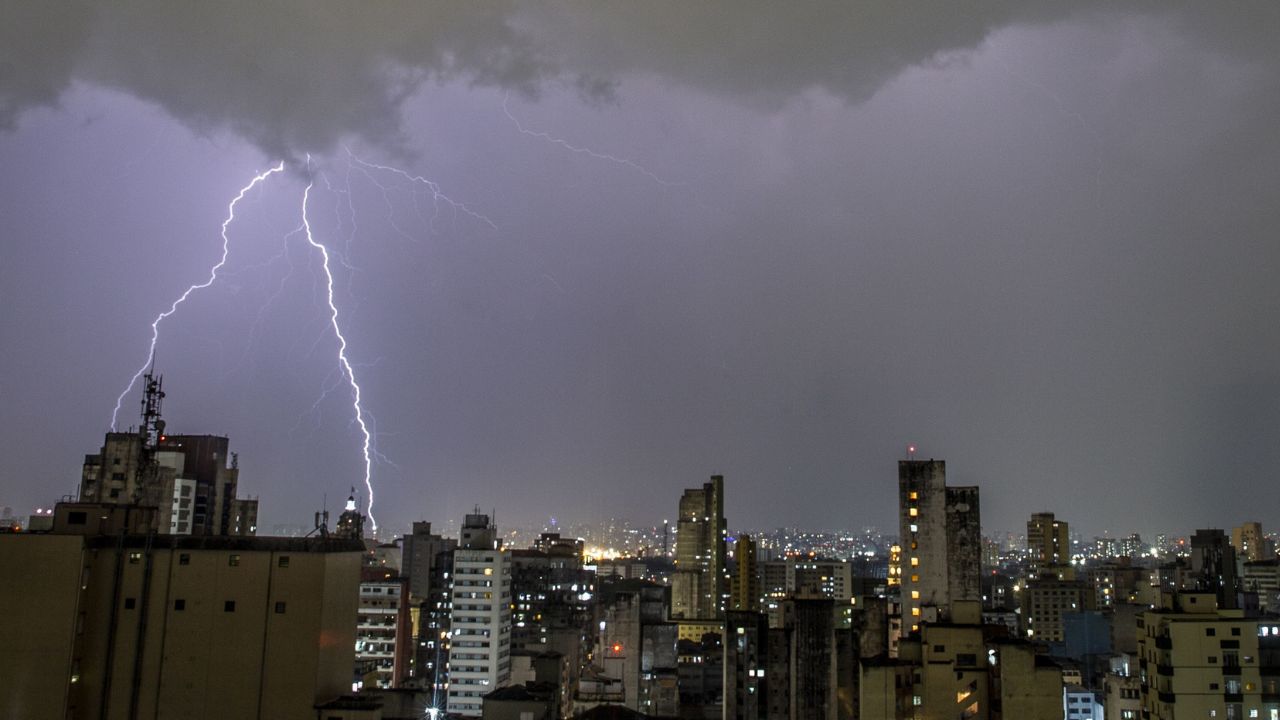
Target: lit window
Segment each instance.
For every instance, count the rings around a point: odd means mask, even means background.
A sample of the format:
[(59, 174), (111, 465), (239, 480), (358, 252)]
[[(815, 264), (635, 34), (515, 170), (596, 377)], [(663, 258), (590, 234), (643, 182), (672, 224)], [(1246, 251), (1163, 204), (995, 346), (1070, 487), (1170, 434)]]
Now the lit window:
[(912, 599), (919, 599), (920, 595), (919, 591), (917, 590), (913, 590), (912, 589), (911, 594)]
[(228, 557), (228, 566), (238, 566), (240, 563), (240, 554), (230, 554)]
[(916, 491), (910, 491), (909, 494), (909, 499), (912, 500), (917, 500), (918, 498), (918, 492)]
[(910, 565), (913, 567), (918, 567), (919, 565), (919, 558), (917, 557), (912, 557), (910, 560)]
[(910, 517), (917, 517), (918, 515), (918, 509), (913, 507), (911, 509), (910, 507), (908, 513)]
[(910, 610), (913, 617), (919, 617), (921, 614), (921, 609), (918, 607), (914, 607)]

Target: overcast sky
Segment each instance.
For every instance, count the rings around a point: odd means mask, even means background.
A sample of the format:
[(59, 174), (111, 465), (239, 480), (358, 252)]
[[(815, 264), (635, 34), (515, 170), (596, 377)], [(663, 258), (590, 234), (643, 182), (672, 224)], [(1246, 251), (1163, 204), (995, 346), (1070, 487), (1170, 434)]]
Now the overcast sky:
[[(263, 525), (305, 522), (326, 498), (331, 510), (363, 476), (359, 434), (329, 321), (321, 257), (300, 232), (305, 187), (313, 238), (331, 251), (339, 320), (375, 432), (374, 516), (389, 531), (418, 518), (445, 524), (479, 504), (505, 525), (617, 517), (652, 523), (674, 514), (680, 490), (724, 473), (731, 527), (895, 527), (896, 465), (909, 443), (947, 463), (951, 483), (981, 485), (984, 526), (1016, 530), (1033, 511), (1053, 510), (1085, 533), (1176, 531), (1256, 520), (1280, 530), (1280, 287), (1280, 5), (987, 2), (968, 4), (960, 15), (937, 3), (352, 3), (63, 4), (10, 0), (0, 10), (0, 445), (0, 503), (23, 513), (75, 490), (84, 453), (97, 452), (118, 396), (147, 355), (151, 321), (219, 260), (228, 204), (256, 174), (286, 162), (237, 204), (225, 268), (158, 327), (170, 432), (228, 434), (240, 456), (242, 493), (261, 496)], [(136, 423), (138, 393), (128, 395), (120, 425)]]

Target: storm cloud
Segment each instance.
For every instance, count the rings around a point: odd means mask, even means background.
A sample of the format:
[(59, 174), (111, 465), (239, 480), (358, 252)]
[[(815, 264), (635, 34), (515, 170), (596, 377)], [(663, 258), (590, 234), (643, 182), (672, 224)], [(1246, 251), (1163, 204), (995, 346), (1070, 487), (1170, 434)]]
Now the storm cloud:
[[(396, 153), (405, 151), (401, 106), (424, 82), (458, 80), (536, 95), (548, 84), (575, 86), (586, 96), (608, 101), (619, 77), (650, 73), (678, 83), (773, 107), (808, 89), (820, 88), (856, 104), (907, 68), (921, 64), (958, 61), (997, 28), (1085, 17), (1104, 23), (1122, 16), (1125, 3), (991, 1), (944, 9), (933, 3), (621, 2), (583, 3), (449, 2), (236, 2), (177, 4), (160, 0), (109, 4), (17, 0), (6, 5), (0, 31), (0, 125), (11, 127), (24, 108), (53, 104), (76, 80), (115, 89), (154, 103), (199, 132), (230, 131), (253, 142), (268, 155), (296, 159), (308, 152), (326, 153), (344, 138), (358, 138)], [(1201, 4), (1133, 3), (1134, 10), (1172, 18), (1182, 32), (1228, 52), (1262, 55), (1274, 63), (1279, 10), (1271, 3), (1226, 11)]]
[[(1280, 139), (1280, 12), (1274, 4), (989, 2), (954, 6), (935, 3), (51, 3), (7, 2), (0, 28), (0, 235), (7, 245), (0, 267), (0, 453), (11, 460), (0, 480), (0, 504), (36, 506), (73, 489), (79, 457), (97, 447), (116, 396), (143, 357), (151, 319), (216, 260), (226, 203), (253, 174), (285, 158), (297, 173), (273, 177), (239, 206), (225, 276), (163, 325), (160, 352), (171, 428), (228, 434), (241, 456), (245, 491), (262, 496), (264, 524), (299, 521), (355, 484), (361, 470), (348, 402), (338, 386), (315, 254), (298, 240), (302, 190), (309, 179), (316, 236), (339, 253), (337, 298), (378, 436), (379, 525), (454, 520), (476, 503), (499, 510), (499, 524), (620, 516), (650, 522), (670, 514), (680, 490), (718, 471), (729, 476), (728, 514), (734, 527), (893, 525), (894, 463), (909, 442), (948, 462), (954, 482), (981, 484), (988, 528), (1016, 528), (1032, 510), (1053, 510), (1087, 533), (1234, 524), (1279, 504), (1276, 389), (1279, 385)], [(480, 222), (404, 177), (353, 163), (344, 147), (367, 159), (399, 164), (494, 223)]]

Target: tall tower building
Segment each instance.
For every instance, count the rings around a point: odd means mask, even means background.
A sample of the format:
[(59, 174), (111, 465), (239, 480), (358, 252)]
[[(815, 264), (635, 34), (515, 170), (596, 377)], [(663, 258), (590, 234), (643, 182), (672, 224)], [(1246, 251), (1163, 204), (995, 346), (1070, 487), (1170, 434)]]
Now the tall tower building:
[(734, 547), (735, 571), (731, 579), (730, 605), (732, 610), (745, 611), (760, 611), (760, 587), (758, 574), (756, 546), (749, 534), (743, 533), (737, 537)]
[(160, 412), (165, 393), (161, 390), (161, 380), (148, 373), (144, 378), (143, 422), (136, 431), (107, 433), (99, 453), (85, 456), (79, 493), (81, 502), (114, 505), (139, 505), (156, 507), (160, 512), (158, 531), (165, 534), (186, 535), (252, 535), (256, 533), (257, 499), (236, 499), (238, 483), (238, 460), (236, 454), (229, 451), (229, 439), (224, 436), (167, 434)]
[(1261, 523), (1255, 522), (1246, 522), (1241, 526), (1232, 529), (1231, 543), (1238, 556), (1249, 562), (1275, 559), (1276, 554), (1273, 543), (1265, 537)]
[(1029, 578), (1036, 579), (1043, 575), (1049, 575), (1061, 580), (1074, 580), (1074, 570), (1071, 564), (1071, 553), (1068, 522), (1057, 520), (1052, 512), (1034, 513), (1027, 524), (1027, 544), (1029, 556)]
[(934, 621), (950, 617), (952, 603), (960, 601), (980, 601), (981, 531), (978, 487), (947, 487), (945, 481), (945, 461), (935, 460), (899, 460), (899, 496), (902, 567), (901, 587), (903, 612), (902, 631), (904, 636), (917, 629), (922, 621)]
[(727, 525), (723, 510), (724, 491), (723, 476), (714, 474), (701, 488), (687, 489), (680, 499), (675, 565), (672, 581), (672, 617), (688, 619), (714, 619), (723, 617), (727, 586), (725, 574), (726, 564), (725, 534)]
[(1199, 529), (1191, 536), (1191, 572), (1186, 584), (1196, 590), (1215, 593), (1217, 601), (1217, 606), (1222, 609), (1234, 609), (1239, 607), (1237, 594), (1240, 590), (1237, 575), (1236, 553), (1224, 532), (1219, 529)]
[(451, 638), (448, 660), (448, 681), (447, 712), (451, 715), (481, 717), (483, 696), (510, 683), (510, 655), (512, 625), (511, 614), (511, 551), (504, 549), (489, 516), (477, 512), (466, 516), (457, 549), (453, 552), (453, 584), (451, 594), (450, 632)]

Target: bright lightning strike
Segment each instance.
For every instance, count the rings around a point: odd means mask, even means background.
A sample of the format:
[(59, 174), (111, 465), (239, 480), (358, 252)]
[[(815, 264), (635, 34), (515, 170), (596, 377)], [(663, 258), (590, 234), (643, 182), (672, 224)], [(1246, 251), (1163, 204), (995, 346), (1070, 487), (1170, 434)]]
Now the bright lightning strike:
[(338, 354), (339, 363), (352, 391), (352, 399), (356, 421), (360, 428), (363, 436), (362, 453), (364, 464), (364, 484), (368, 494), (367, 514), (373, 535), (377, 535), (377, 523), (372, 511), (374, 500), (374, 495), (371, 481), (372, 463), (372, 435), (365, 418), (365, 413), (361, 405), (361, 388), (356, 378), (353, 367), (347, 356), (347, 341), (341, 330), (338, 320), (338, 309), (334, 299), (334, 279), (330, 266), (330, 254), (326, 246), (314, 239), (307, 212), (310, 192), (314, 183), (310, 181), (304, 191), (302, 201), (302, 222), (307, 242), (321, 253), (323, 270), (327, 283), (327, 302), (330, 312), (330, 324), (339, 343)]
[(118, 397), (112, 415), (111, 430), (116, 432), (118, 416), (125, 398), (154, 360), (159, 334), (159, 326), (162, 321), (175, 313), (180, 305), (194, 292), (211, 286), (217, 279), (219, 270), (226, 264), (229, 251), (228, 229), (235, 217), (235, 208), (238, 203), (253, 188), (267, 179), (270, 175), (283, 171), (284, 165), (283, 161), (272, 168), (255, 176), (229, 203), (227, 216), (221, 225), (222, 253), (218, 262), (211, 268), (208, 279), (202, 283), (192, 285), (173, 302), (168, 310), (160, 313), (151, 324), (152, 333), (148, 352), (145, 361), (134, 374), (126, 387)]

